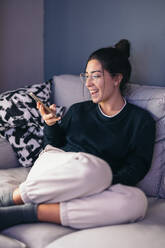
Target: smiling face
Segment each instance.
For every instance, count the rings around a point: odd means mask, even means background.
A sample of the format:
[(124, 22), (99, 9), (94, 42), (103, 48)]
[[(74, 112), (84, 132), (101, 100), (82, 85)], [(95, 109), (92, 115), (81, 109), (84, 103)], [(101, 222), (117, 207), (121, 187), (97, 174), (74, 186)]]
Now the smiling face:
[(86, 82), (86, 87), (87, 87), (89, 91), (93, 102), (96, 103), (104, 104), (109, 102), (117, 95), (115, 94), (120, 94), (119, 86), (121, 79), (117, 76), (112, 77), (110, 73), (104, 69), (99, 61), (95, 59), (93, 59), (89, 61), (86, 68), (86, 73), (87, 77)]

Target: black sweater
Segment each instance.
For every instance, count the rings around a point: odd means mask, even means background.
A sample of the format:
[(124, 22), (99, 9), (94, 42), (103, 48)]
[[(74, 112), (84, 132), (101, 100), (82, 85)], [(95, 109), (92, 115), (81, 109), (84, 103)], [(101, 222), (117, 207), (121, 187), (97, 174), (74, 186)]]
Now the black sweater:
[(98, 105), (90, 101), (88, 101), (72, 105), (61, 121), (61, 123), (50, 126), (45, 125), (44, 132), (44, 145), (49, 144), (67, 151), (78, 152), (85, 152), (93, 154), (107, 161), (113, 172), (113, 184), (120, 183), (127, 185), (136, 185), (147, 173), (150, 167), (152, 158), (155, 135), (155, 122), (149, 113), (145, 110), (132, 104), (128, 103), (120, 113), (115, 116), (110, 118), (103, 115), (100, 111)]

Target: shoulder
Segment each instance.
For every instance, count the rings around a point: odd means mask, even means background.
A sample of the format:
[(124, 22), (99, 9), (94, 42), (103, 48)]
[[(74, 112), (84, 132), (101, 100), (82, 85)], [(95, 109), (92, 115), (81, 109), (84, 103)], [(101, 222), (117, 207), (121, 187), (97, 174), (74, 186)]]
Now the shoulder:
[(130, 113), (128, 114), (132, 115), (130, 116), (136, 120), (136, 122), (151, 123), (152, 125), (152, 122), (154, 126), (155, 125), (155, 121), (151, 113), (147, 110), (141, 107), (134, 104), (128, 102), (127, 105), (128, 103), (128, 108)]
[(62, 119), (61, 123), (63, 123), (67, 121), (67, 122), (72, 119), (73, 115), (75, 118), (75, 116), (79, 116), (83, 114), (83, 113), (85, 114), (90, 112), (89, 110), (90, 108), (94, 108), (92, 101), (87, 101), (83, 102), (80, 102), (72, 104), (66, 112)]
[(95, 104), (91, 101), (85, 101), (83, 102), (79, 102), (72, 105), (69, 110), (74, 111), (80, 111), (87, 110), (85, 111), (96, 108), (96, 104)]

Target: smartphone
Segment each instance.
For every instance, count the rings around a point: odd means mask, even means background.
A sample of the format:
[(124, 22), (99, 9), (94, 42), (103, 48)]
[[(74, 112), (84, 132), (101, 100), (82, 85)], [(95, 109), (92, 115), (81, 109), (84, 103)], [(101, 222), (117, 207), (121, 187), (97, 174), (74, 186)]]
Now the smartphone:
[(41, 103), (45, 109), (47, 111), (49, 112), (47, 113), (52, 113), (52, 110), (47, 106), (35, 95), (31, 92), (29, 93), (28, 93), (35, 101)]

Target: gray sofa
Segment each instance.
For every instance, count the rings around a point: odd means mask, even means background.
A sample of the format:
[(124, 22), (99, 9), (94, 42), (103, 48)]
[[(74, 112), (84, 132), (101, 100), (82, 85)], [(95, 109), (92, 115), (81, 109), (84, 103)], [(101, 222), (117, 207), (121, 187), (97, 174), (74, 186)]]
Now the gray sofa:
[[(24, 224), (11, 227), (1, 232), (0, 237), (0, 248), (19, 248), (23, 247), (34, 248), (82, 248), (86, 247), (93, 248), (140, 248), (161, 248), (165, 247), (165, 159), (165, 88), (151, 86), (147, 86), (129, 83), (125, 93), (129, 101), (142, 107), (151, 112), (157, 123), (157, 130), (154, 153), (151, 169), (142, 181), (137, 185), (147, 194), (149, 206), (147, 214), (144, 220), (136, 223), (101, 227), (82, 230), (78, 230), (54, 224), (46, 223)], [(0, 143), (0, 190), (4, 191), (9, 188), (15, 188), (19, 183), (25, 179), (30, 169), (21, 167), (18, 162), (16, 156), (8, 142), (2, 137)], [(53, 89), (53, 100), (56, 104), (69, 107), (72, 103), (89, 99), (88, 91), (83, 86), (78, 76), (70, 75), (53, 76), (54, 91)]]

